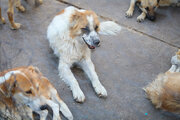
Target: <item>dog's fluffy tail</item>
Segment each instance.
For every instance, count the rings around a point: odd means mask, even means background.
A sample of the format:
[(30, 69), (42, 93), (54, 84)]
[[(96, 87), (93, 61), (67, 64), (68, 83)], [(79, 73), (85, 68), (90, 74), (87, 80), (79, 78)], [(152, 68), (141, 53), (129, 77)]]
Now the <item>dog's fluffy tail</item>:
[(116, 33), (117, 33), (121, 30), (121, 26), (116, 23), (112, 21), (107, 21), (105, 22), (101, 22), (99, 28), (100, 29), (99, 34), (106, 35), (116, 35)]

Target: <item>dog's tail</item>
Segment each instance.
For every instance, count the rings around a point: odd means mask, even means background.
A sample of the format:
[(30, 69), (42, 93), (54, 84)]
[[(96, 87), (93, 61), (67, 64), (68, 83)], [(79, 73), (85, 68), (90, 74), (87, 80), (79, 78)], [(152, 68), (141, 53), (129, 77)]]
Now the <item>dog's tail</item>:
[(106, 22), (101, 22), (99, 28), (100, 29), (99, 34), (106, 35), (115, 35), (121, 30), (121, 26), (116, 23), (112, 21), (104, 21)]

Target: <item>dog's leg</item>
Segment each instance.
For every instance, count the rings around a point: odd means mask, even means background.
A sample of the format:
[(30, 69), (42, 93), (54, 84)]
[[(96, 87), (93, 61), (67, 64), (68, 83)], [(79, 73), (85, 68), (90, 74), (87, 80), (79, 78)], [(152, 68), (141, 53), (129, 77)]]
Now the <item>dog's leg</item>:
[(80, 63), (80, 65), (85, 72), (89, 78), (95, 91), (99, 96), (100, 97), (105, 97), (107, 96), (107, 92), (103, 85), (101, 84), (97, 75), (95, 71), (94, 65), (91, 60), (90, 58), (85, 58), (87, 59), (83, 59)]
[(73, 120), (73, 116), (66, 104), (62, 101), (57, 92), (56, 89), (52, 88), (51, 91), (51, 95), (52, 95), (51, 99), (56, 103), (59, 104), (60, 108), (60, 110), (65, 117), (69, 120)]
[(5, 24), (5, 20), (2, 16), (1, 7), (1, 0), (0, 1), (0, 22), (4, 24)]
[(129, 9), (128, 10), (126, 13), (126, 17), (131, 17), (133, 14), (136, 0), (131, 0)]
[(43, 0), (35, 0), (35, 5), (37, 5), (37, 6), (42, 4), (43, 2)]
[(144, 12), (142, 12), (141, 15), (140, 14), (137, 18), (137, 22), (141, 22), (144, 21), (145, 17), (146, 19), (146, 13)]
[(79, 102), (84, 102), (85, 98), (85, 97), (81, 89), (80, 88), (79, 84), (78, 83), (70, 69), (70, 65), (69, 65), (64, 62), (60, 61), (59, 64), (59, 68), (58, 66), (59, 72), (59, 74), (63, 81), (69, 86), (70, 86), (70, 88), (72, 91), (73, 96), (76, 101)]
[(10, 25), (11, 29), (19, 29), (21, 25), (22, 24), (16, 23), (15, 24), (13, 16), (14, 12), (14, 8), (15, 0), (9, 0), (8, 5), (8, 13), (7, 11), (8, 16), (11, 26)]
[(16, 9), (17, 7), (18, 11), (23, 12), (25, 12), (25, 8), (21, 5), (21, 0), (17, 0), (16, 5)]
[(52, 101), (53, 100), (45, 99), (44, 102), (46, 104), (50, 107), (52, 108), (53, 114), (53, 120), (61, 120), (59, 112), (60, 108), (59, 110), (59, 105)]

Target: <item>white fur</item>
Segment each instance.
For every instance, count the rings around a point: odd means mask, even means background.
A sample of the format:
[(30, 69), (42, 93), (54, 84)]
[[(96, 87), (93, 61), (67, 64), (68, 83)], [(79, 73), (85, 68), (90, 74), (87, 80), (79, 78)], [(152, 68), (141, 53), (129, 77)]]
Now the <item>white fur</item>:
[[(50, 47), (54, 50), (54, 54), (58, 56), (59, 58), (59, 68), (58, 66), (60, 78), (69, 86), (72, 91), (73, 96), (75, 100), (79, 102), (83, 102), (85, 99), (85, 97), (78, 83), (70, 69), (70, 68), (74, 63), (78, 63), (83, 69), (88, 76), (97, 94), (101, 96), (107, 96), (107, 93), (105, 89), (100, 82), (96, 73), (95, 70), (94, 66), (91, 60), (91, 52), (90, 50), (82, 39), (82, 36), (78, 36), (74, 38), (70, 38), (70, 32), (69, 28), (73, 26), (73, 20), (71, 24), (70, 22), (70, 18), (73, 13), (76, 11), (83, 12), (87, 10), (80, 10), (76, 8), (72, 7), (67, 7), (64, 12), (64, 13), (54, 17), (54, 18), (48, 27), (47, 33), (47, 37), (49, 41), (50, 45)], [(100, 28), (101, 34), (108, 34), (106, 33), (113, 35), (120, 30), (120, 26), (113, 22), (108, 21), (110, 22), (104, 22), (100, 24)], [(87, 19), (89, 23), (91, 31), (93, 28), (93, 22), (94, 21), (92, 16), (87, 16)], [(94, 34), (93, 31), (92, 34)]]
[(1, 84), (7, 80), (12, 76), (10, 75), (17, 74), (22, 74), (23, 76), (27, 76), (23, 74), (25, 73), (21, 73), (23, 72), (16, 70), (18, 71), (12, 71), (8, 72), (3, 76), (0, 77), (0, 84)]
[(171, 63), (172, 65), (170, 69), (169, 68), (169, 72), (180, 72), (180, 61), (179, 57), (178, 59), (179, 55), (176, 55), (171, 58)]

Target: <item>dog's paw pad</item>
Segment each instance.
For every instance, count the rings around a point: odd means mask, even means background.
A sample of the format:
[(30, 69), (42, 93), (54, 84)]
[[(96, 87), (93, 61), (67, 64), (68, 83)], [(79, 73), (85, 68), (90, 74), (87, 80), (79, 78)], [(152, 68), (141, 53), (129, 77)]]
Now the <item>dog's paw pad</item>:
[(127, 11), (125, 15), (127, 17), (132, 17), (133, 13), (132, 11)]
[(107, 97), (107, 92), (105, 88), (101, 85), (98, 85), (94, 87), (95, 90), (97, 95), (100, 97)]
[(83, 92), (80, 90), (75, 90), (73, 93), (74, 100), (77, 102), (82, 103), (85, 101), (85, 97)]

